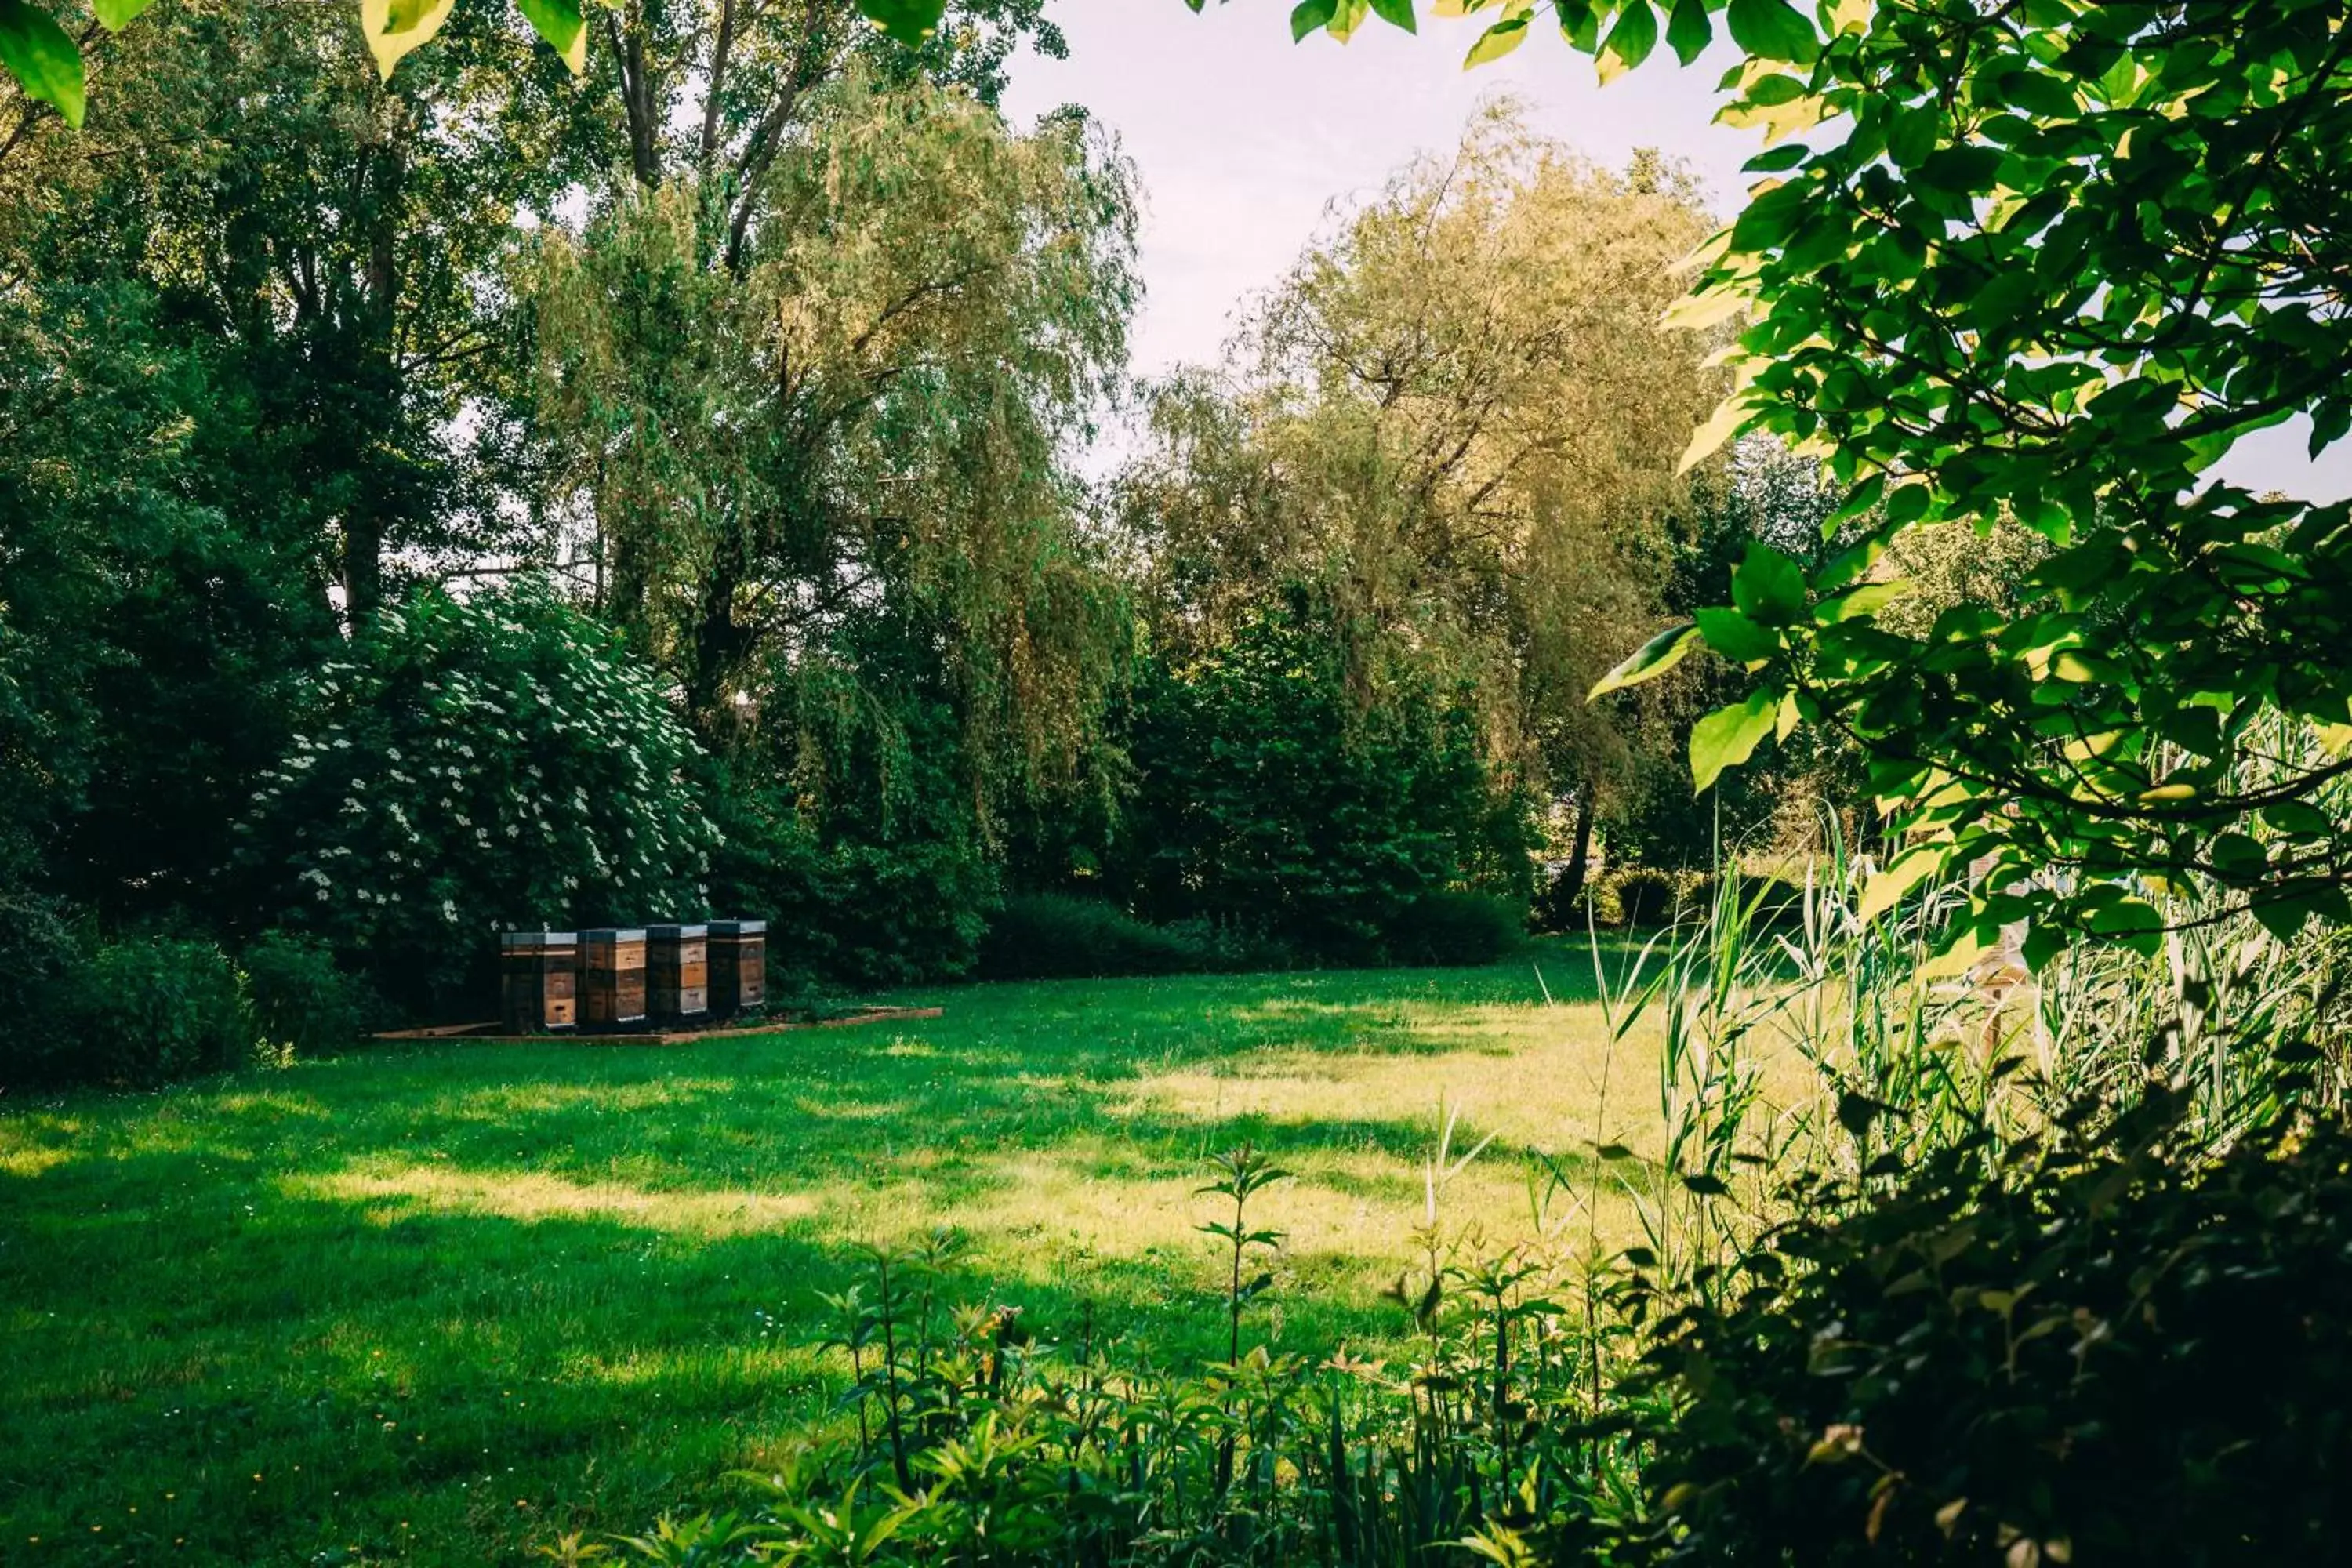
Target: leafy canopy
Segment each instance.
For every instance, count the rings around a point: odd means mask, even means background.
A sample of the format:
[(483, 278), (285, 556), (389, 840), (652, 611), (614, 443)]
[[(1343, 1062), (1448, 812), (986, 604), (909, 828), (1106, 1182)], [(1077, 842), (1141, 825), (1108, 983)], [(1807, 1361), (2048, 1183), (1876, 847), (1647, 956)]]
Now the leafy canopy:
[[(1809, 721), (1851, 740), (1869, 757), (1870, 784), (1919, 846), (1895, 870), (1899, 885), (1966, 865), (1977, 888), (1964, 942), (2031, 919), (2035, 960), (2084, 931), (2150, 944), (2168, 926), (2250, 906), (2284, 936), (2315, 914), (2343, 918), (2352, 851), (2341, 781), (2352, 765), (2352, 664), (2345, 660), (2352, 508), (2255, 496), (2210, 472), (2242, 437), (2303, 416), (2314, 454), (2352, 429), (2344, 256), (2352, 195), (2337, 174), (2352, 145), (2352, 26), (2323, 0), (2198, 5), (2044, 0), (1990, 8), (1964, 0), (1792, 5), (1784, 0), (1559, 0), (1549, 19), (1609, 73), (1641, 63), (1662, 38), (1688, 62), (1724, 27), (1748, 59), (1727, 77), (1724, 121), (1765, 132), (1749, 204), (1697, 257), (1696, 291), (1675, 319), (1694, 329), (1739, 321), (1736, 392), (1685, 454), (1694, 462), (1740, 430), (1766, 431), (1822, 454), (1847, 498), (1830, 525), (1849, 548), (1816, 574), (1759, 546), (1734, 576), (1733, 603), (1655, 639), (1596, 687), (1596, 694), (1657, 675), (1700, 640), (1756, 671), (1757, 691), (1697, 727), (1692, 762), (1702, 785), (1772, 734)], [(2053, 544), (2013, 605), (1954, 605), (1922, 631), (1897, 632), (1877, 615), (1905, 589), (1885, 551), (1906, 530), (1955, 519), (1991, 531), (2013, 521)], [(1472, 63), (1517, 47), (1541, 11), (1516, 1), (1458, 7), (1486, 24)], [(1369, 5), (1310, 0), (1293, 23), (1346, 37)]]
[(1561, 789), (1583, 788), (1623, 763), (1618, 713), (1586, 704), (1583, 694), (1619, 653), (1624, 630), (1654, 616), (1672, 557), (1667, 525), (1691, 487), (1675, 469), (1689, 432), (1727, 388), (1697, 341), (1658, 325), (1683, 286), (1669, 268), (1706, 236), (1710, 222), (1685, 175), (1651, 157), (1617, 174), (1527, 132), (1509, 104), (1482, 115), (1452, 154), (1418, 161), (1311, 247), (1247, 318), (1227, 374), (1179, 376), (1154, 398), (1150, 445), (1122, 476), (1118, 501), (1142, 553), (1145, 612), (1156, 647), (1178, 658), (1213, 647), (1292, 583), (1330, 595), (1360, 685), (1386, 648), (1475, 691), (1489, 751), (1510, 773)]
[[(28, 99), (49, 105), (70, 125), (79, 128), (86, 110), (87, 86), (82, 47), (96, 37), (96, 28), (84, 28), (80, 41), (59, 20), (79, 23), (78, 6), (44, 7), (24, 0), (0, 0), (0, 60)], [(455, 9), (456, 0), (357, 0), (361, 28), (382, 77), (388, 81), (403, 58), (435, 38)], [(536, 34), (578, 76), (587, 69), (588, 21), (582, 0), (516, 0), (517, 8)], [(945, 0), (856, 0), (858, 12), (872, 25), (902, 44), (920, 47), (938, 30), (946, 8)], [(109, 33), (119, 33), (152, 4), (154, 0), (89, 0), (89, 16)]]

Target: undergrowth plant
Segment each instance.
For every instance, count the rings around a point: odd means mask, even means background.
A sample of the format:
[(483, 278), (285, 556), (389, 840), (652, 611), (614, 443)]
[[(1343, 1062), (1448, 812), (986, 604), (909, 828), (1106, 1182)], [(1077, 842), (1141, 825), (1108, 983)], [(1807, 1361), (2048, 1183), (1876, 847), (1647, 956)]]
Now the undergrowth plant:
[[(827, 1301), (845, 1373), (844, 1436), (747, 1483), (760, 1500), (746, 1510), (673, 1521), (616, 1545), (655, 1563), (1391, 1565), (1783, 1561), (1786, 1550), (1854, 1554), (1881, 1529), (1916, 1561), (2055, 1561), (2078, 1539), (2134, 1539), (2121, 1470), (1982, 1445), (1872, 1378), (1946, 1381), (1951, 1405), (2043, 1434), (2052, 1408), (2155, 1410), (2146, 1398), (2068, 1383), (2093, 1363), (2168, 1380), (2219, 1412), (2199, 1431), (2218, 1464), (2273, 1413), (2321, 1422), (2323, 1404), (2221, 1398), (2277, 1355), (2298, 1375), (2334, 1375), (2307, 1333), (2210, 1355), (2126, 1319), (2139, 1298), (2293, 1317), (2263, 1268), (2262, 1235), (2231, 1243), (2232, 1281), (2210, 1292), (2164, 1262), (2200, 1257), (2200, 1215), (2251, 1226), (2274, 1187), (2314, 1215), (2340, 1209), (2345, 1053), (2342, 933), (2290, 942), (2241, 916), (2198, 924), (2156, 951), (2083, 948), (2032, 973), (2000, 949), (1956, 962), (1940, 940), (1966, 889), (1929, 886), (1895, 901), (1833, 831), (1791, 906), (1787, 883), (1723, 872), (1702, 904), (1612, 970), (1594, 945), (1610, 1039), (1587, 1158), (1536, 1157), (1526, 1230), (1507, 1237), (1452, 1215), (1448, 1188), (1487, 1149), (1441, 1103), (1410, 1267), (1386, 1293), (1399, 1314), (1387, 1348), (1302, 1352), (1245, 1342), (1249, 1311), (1274, 1288), (1281, 1167), (1248, 1143), (1214, 1159), (1208, 1182), (1225, 1356), (1192, 1372), (1161, 1367), (1082, 1321), (1035, 1335), (1013, 1307), (947, 1296), (955, 1234), (869, 1252), (866, 1279)], [(2289, 1278), (2331, 1279), (2334, 1219), (2297, 1229)], [(1656, 1132), (1620, 1142), (1611, 1133), (1611, 1093), (1655, 1095)], [(2113, 1451), (2193, 1488), (2204, 1459), (2122, 1442)], [(2134, 1214), (2179, 1244), (2134, 1273), (2135, 1232), (2108, 1214)], [(1833, 1528), (1744, 1479), (1753, 1470), (1840, 1511)], [(2000, 1492), (1947, 1496), (1935, 1464), (1977, 1465)], [(1653, 1057), (1646, 1084), (1619, 1089), (1617, 1058)], [(1922, 1367), (1902, 1361), (1908, 1334), (1943, 1348)], [(2046, 1472), (2074, 1489), (2052, 1505), (2033, 1489)], [(2286, 1542), (2324, 1510), (2295, 1514), (2272, 1534)], [(2007, 1228), (1978, 1253), (1978, 1214)], [(2332, 1152), (2295, 1163), (2309, 1128)], [(547, 1551), (580, 1562), (593, 1545), (572, 1539)]]
[(1064, 1335), (1033, 1334), (1017, 1310), (990, 1300), (950, 1300), (942, 1287), (962, 1238), (941, 1231), (918, 1247), (870, 1247), (864, 1279), (825, 1300), (834, 1320), (824, 1342), (845, 1361), (841, 1442), (810, 1447), (771, 1474), (740, 1478), (759, 1500), (746, 1509), (677, 1520), (609, 1544), (570, 1536), (541, 1548), (555, 1562), (589, 1562), (606, 1548), (653, 1563), (1127, 1563), (1420, 1565), (1446, 1561), (1522, 1562), (1532, 1541), (1603, 1540), (1640, 1510), (1624, 1432), (1595, 1416), (1571, 1258), (1555, 1225), (1500, 1250), (1446, 1215), (1444, 1192), (1486, 1145), (1457, 1149), (1458, 1112), (1445, 1113), (1426, 1168), (1420, 1240), (1426, 1268), (1398, 1280), (1402, 1354), (1331, 1353), (1320, 1359), (1244, 1342), (1248, 1310), (1272, 1289), (1281, 1235), (1261, 1214), (1286, 1172), (1246, 1143), (1215, 1157), (1202, 1194), (1232, 1205), (1199, 1226), (1217, 1244), (1226, 1357), (1189, 1374), (1161, 1368), (1093, 1332), (1090, 1312)]

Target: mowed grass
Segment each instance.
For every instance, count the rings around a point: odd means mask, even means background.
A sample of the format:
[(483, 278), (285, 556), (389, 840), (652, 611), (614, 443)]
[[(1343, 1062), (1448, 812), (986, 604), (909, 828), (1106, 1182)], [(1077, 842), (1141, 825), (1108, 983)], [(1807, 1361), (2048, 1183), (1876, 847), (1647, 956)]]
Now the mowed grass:
[(1378, 1294), (1410, 1256), (1441, 1099), (1462, 1110), (1457, 1143), (1495, 1139), (1448, 1193), (1449, 1213), (1502, 1241), (1528, 1231), (1531, 1171), (1580, 1171), (1593, 1141), (1643, 1142), (1656, 1114), (1654, 1067), (1636, 1042), (1608, 1047), (1588, 952), (1556, 948), (1491, 968), (978, 985), (894, 998), (945, 1005), (939, 1020), (646, 1048), (440, 1045), (387, 1047), (152, 1094), (16, 1100), (0, 1118), (0, 1561), (37, 1563), (509, 1563), (563, 1530), (635, 1530), (658, 1512), (728, 1500), (730, 1470), (763, 1468), (834, 1415), (844, 1368), (824, 1350), (826, 1291), (861, 1278), (860, 1247), (959, 1226), (971, 1238), (948, 1292), (1016, 1303), (1045, 1340), (1087, 1321), (1133, 1360), (1191, 1368), (1213, 1352), (1223, 1332), (1201, 1163), (1210, 1152), (1254, 1139), (1297, 1173), (1265, 1200), (1261, 1219), (1287, 1232), (1277, 1302), (1260, 1325), (1301, 1352), (1391, 1340), (1401, 1318)]

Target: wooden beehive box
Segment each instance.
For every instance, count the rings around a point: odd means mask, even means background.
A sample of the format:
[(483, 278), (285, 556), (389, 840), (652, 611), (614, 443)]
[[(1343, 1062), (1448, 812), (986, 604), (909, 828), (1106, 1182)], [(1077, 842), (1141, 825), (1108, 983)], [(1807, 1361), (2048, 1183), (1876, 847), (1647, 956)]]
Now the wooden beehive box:
[(580, 1020), (584, 1027), (606, 1029), (642, 1026), (647, 1020), (647, 936), (644, 928), (606, 928), (582, 931), (580, 948), (582, 982)]
[(765, 1006), (765, 923), (763, 920), (715, 921), (709, 925), (709, 955), (711, 1011), (718, 1016), (730, 1016)]
[(568, 931), (526, 931), (501, 933), (502, 1015), (507, 1029), (515, 1034), (571, 1031), (577, 1024), (577, 935)]
[(709, 927), (701, 924), (658, 924), (647, 928), (647, 961), (649, 1007), (654, 1020), (663, 1023), (697, 1023), (709, 1016)]

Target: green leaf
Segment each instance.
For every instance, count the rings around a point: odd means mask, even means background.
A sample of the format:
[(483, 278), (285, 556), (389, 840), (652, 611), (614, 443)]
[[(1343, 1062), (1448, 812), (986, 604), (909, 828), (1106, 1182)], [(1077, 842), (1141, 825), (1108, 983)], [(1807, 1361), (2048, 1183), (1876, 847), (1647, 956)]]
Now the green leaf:
[(1556, 21), (1570, 47), (1580, 53), (1595, 54), (1599, 47), (1600, 14), (1594, 0), (1555, 0)]
[(520, 9), (540, 37), (556, 51), (575, 76), (585, 72), (586, 30), (580, 0), (517, 0)]
[(389, 34), (400, 34), (412, 31), (424, 25), (438, 7), (436, 0), (387, 0), (383, 31)]
[(1648, 0), (1632, 0), (1603, 43), (1598, 60), (1599, 76), (1603, 84), (1643, 63), (1654, 50), (1659, 36), (1657, 18)]
[(935, 32), (944, 14), (945, 0), (858, 0), (858, 8), (866, 18), (896, 41), (913, 47), (921, 45)]
[(1812, 23), (1786, 0), (1730, 0), (1726, 21), (1733, 39), (1752, 57), (1809, 65), (1819, 57), (1820, 42)]
[(1780, 653), (1780, 637), (1738, 610), (1730, 607), (1707, 607), (1696, 612), (1696, 622), (1708, 647), (1725, 657), (1745, 664), (1769, 659)]
[(1745, 763), (1766, 735), (1773, 731), (1780, 706), (1779, 693), (1759, 689), (1739, 703), (1732, 704), (1706, 715), (1694, 727), (1689, 744), (1689, 759), (1696, 792), (1705, 793), (1726, 768)]
[(1674, 0), (1665, 32), (1666, 40), (1682, 64), (1687, 66), (1698, 58), (1713, 40), (1712, 26), (1705, 0)]
[(1897, 1107), (1853, 1089), (1841, 1093), (1834, 1114), (1840, 1125), (1853, 1136), (1859, 1138), (1866, 1133), (1872, 1122), (1879, 1118), (1898, 1115)]
[(1588, 702), (1614, 691), (1655, 679), (1681, 661), (1696, 644), (1698, 628), (1695, 623), (1683, 623), (1659, 632), (1598, 681), (1588, 693)]
[(1912, 591), (1914, 584), (1906, 579), (1893, 579), (1880, 582), (1865, 584), (1822, 600), (1813, 607), (1816, 624), (1826, 626), (1874, 615), (1877, 610)]
[(1520, 16), (1499, 22), (1489, 27), (1472, 47), (1465, 60), (1465, 69), (1491, 62), (1510, 54), (1525, 42), (1528, 35), (1528, 16)]
[(93, 0), (92, 10), (97, 18), (110, 30), (119, 32), (152, 5), (153, 0)]
[(2051, 961), (2065, 951), (2070, 942), (2069, 929), (2053, 921), (2037, 921), (2029, 930), (2020, 946), (2021, 956), (2027, 969), (2037, 975), (2042, 973)]
[(2250, 912), (2278, 941), (2290, 943), (2300, 937), (2307, 922), (2315, 917), (2341, 924), (2348, 914), (2347, 898), (2342, 889), (2331, 888), (2318, 891), (2296, 894), (2289, 897), (2257, 898), (2250, 906)]
[(74, 42), (47, 13), (19, 0), (0, 0), (0, 59), (29, 97), (51, 104), (70, 127), (82, 125), (85, 106), (83, 65)]
[(361, 0), (360, 11), (363, 37), (376, 62), (381, 77), (388, 81), (400, 58), (431, 40), (446, 22), (454, 6), (454, 0)]
[(1897, 905), (1903, 898), (1941, 869), (1946, 853), (1942, 847), (1923, 845), (1906, 849), (1885, 868), (1873, 874), (1864, 887), (1857, 908), (1856, 920), (1865, 924)]
[(1290, 23), (1294, 42), (1303, 42), (1308, 36), (1328, 27), (1336, 12), (1336, 0), (1302, 0), (1291, 13)]
[(1750, 541), (1742, 563), (1733, 571), (1732, 590), (1735, 603), (1753, 619), (1769, 626), (1790, 624), (1803, 618), (1806, 608), (1806, 587), (1801, 571), (1792, 559), (1759, 541)]
[[(1677, 463), (1676, 475), (1686, 472), (1720, 448), (1744, 427), (1756, 414), (1744, 394), (1735, 393), (1721, 403), (1706, 422), (1696, 430)], [(1677, 323), (1689, 320), (1687, 316), (1676, 317)]]
[(1417, 34), (1417, 25), (1412, 0), (1371, 0), (1371, 10), (1382, 19), (1410, 34)]

